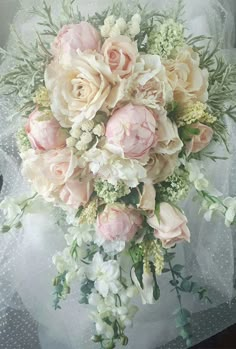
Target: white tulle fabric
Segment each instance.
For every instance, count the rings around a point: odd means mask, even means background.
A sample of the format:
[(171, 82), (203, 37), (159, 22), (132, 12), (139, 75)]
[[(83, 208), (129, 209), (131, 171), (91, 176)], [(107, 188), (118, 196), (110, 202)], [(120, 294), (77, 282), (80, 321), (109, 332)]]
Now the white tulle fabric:
[[(52, 306), (52, 279), (56, 273), (51, 260), (54, 253), (65, 248), (64, 232), (59, 229), (52, 214), (41, 213), (28, 216), (25, 220), (22, 233), (13, 232), (8, 235), (0, 236), (0, 349), (93, 349), (97, 346), (89, 341), (93, 331), (93, 326), (88, 317), (88, 308), (78, 304), (79, 285), (74, 285), (72, 294), (62, 305), (62, 310), (55, 311)], [(222, 219), (216, 219), (210, 224), (204, 221), (197, 205), (189, 198), (184, 205), (192, 235), (190, 245), (182, 245), (178, 247), (178, 260), (186, 265), (187, 272), (202, 285), (209, 289), (209, 294), (213, 301), (212, 305), (203, 304), (187, 295), (183, 298), (183, 305), (193, 312), (194, 344), (218, 332), (236, 321), (236, 308), (234, 284), (235, 263), (234, 258), (235, 240), (235, 229), (230, 230), (225, 228)], [(169, 292), (170, 288), (167, 274), (158, 278), (162, 294), (158, 304), (150, 306), (141, 306), (135, 322), (135, 327), (127, 332), (130, 338), (128, 348), (143, 349), (171, 348), (180, 349), (185, 347), (175, 328), (173, 313), (177, 306), (177, 300), (174, 294)], [(234, 0), (219, 1), (215, 0), (186, 0), (186, 15), (189, 31), (197, 35), (203, 34), (210, 35), (220, 42), (227, 58), (233, 61), (236, 55), (232, 49), (235, 41), (234, 14), (236, 10), (236, 4)], [(15, 145), (14, 135), (20, 123), (20, 118), (16, 117), (13, 122), (8, 118), (12, 111), (10, 98), (0, 97), (0, 168), (4, 181), (0, 199), (7, 195), (15, 195), (28, 190), (20, 174), (20, 163)], [(229, 121), (228, 126), (231, 137), (231, 155), (229, 160), (216, 163), (206, 163), (207, 175), (214, 185), (226, 196), (236, 195), (236, 144), (235, 140), (236, 126)], [(35, 25), (36, 20), (24, 12), (19, 12), (15, 19), (16, 30), (27, 40), (32, 40), (32, 29)], [(98, 11), (108, 5), (108, 0), (88, 1), (79, 1), (81, 12), (85, 14)], [(155, 9), (167, 6), (167, 0), (156, 0), (149, 4)], [(22, 0), (23, 9), (27, 9), (35, 3), (39, 6), (39, 1)], [(1, 65), (0, 72), (2, 73), (12, 65), (10, 60)], [(48, 0), (52, 5), (54, 11), (58, 12), (58, 0)]]

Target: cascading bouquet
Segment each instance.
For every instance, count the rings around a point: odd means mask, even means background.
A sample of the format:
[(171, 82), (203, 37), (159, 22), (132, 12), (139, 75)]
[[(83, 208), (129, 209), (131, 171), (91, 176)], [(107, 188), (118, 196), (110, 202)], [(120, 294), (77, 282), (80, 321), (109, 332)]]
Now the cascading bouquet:
[(203, 159), (210, 161), (221, 158), (208, 145), (223, 141), (227, 147), (227, 131), (224, 117), (228, 116), (235, 120), (236, 107), (233, 101), (233, 89), (236, 79), (236, 67), (226, 64), (208, 38), (187, 36), (181, 17), (182, 8), (164, 12), (155, 12), (139, 5), (126, 7), (120, 3), (85, 19), (75, 7), (74, 1), (63, 1), (59, 24), (55, 21), (50, 7), (44, 2), (42, 8), (34, 8), (32, 12), (40, 17), (40, 30), (34, 44), (27, 46), (17, 35), (18, 51), (11, 54), (2, 50), (3, 55), (12, 55), (16, 63), (8, 73), (1, 78), (1, 86), (6, 92), (17, 96), (17, 108), (22, 117), (22, 126), (17, 135), (17, 141), (22, 161), (22, 172), (33, 188), (32, 196), (21, 198), (6, 198), (0, 205), (7, 216), (1, 232), (23, 227), (21, 221), (24, 215), (33, 211), (45, 202), (57, 211), (59, 224), (68, 228), (65, 237), (68, 246), (52, 258), (59, 274), (54, 279), (55, 293), (55, 308), (60, 308), (59, 302), (67, 296), (76, 281), (80, 282), (80, 302), (92, 306), (91, 318), (96, 323), (96, 334), (92, 339), (103, 348), (115, 348), (117, 342), (127, 346), (126, 327), (132, 325), (137, 308), (131, 301), (138, 293), (144, 304), (158, 301), (161, 291), (158, 285), (159, 274), (169, 273), (171, 286), (176, 290), (180, 306), (176, 313), (176, 325), (187, 345), (191, 344), (190, 312), (181, 305), (181, 292), (189, 292), (209, 301), (206, 289), (184, 274), (183, 266), (174, 262), (176, 243), (190, 242), (190, 232), (187, 225), (188, 220), (179, 206), (192, 188), (201, 200), (201, 208), (206, 219), (210, 219), (213, 213), (224, 214), (227, 227), (235, 222), (236, 198), (222, 198), (204, 176)]

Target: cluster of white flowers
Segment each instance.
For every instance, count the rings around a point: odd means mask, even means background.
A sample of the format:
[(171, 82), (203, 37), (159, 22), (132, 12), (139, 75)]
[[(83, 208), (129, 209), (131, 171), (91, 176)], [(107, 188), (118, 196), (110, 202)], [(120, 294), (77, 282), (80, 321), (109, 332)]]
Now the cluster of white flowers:
[(207, 221), (211, 221), (213, 214), (219, 214), (225, 216), (225, 224), (228, 228), (234, 222), (236, 215), (236, 198), (230, 197), (223, 199), (221, 193), (209, 184), (209, 181), (205, 178), (203, 173), (200, 171), (203, 169), (203, 165), (200, 166), (196, 160), (192, 160), (186, 164), (186, 168), (189, 173), (189, 179), (194, 185), (197, 191), (204, 191), (205, 193), (203, 197), (201, 209), (205, 212), (204, 217)]
[(191, 162), (186, 162), (185, 167), (186, 165), (186, 168), (189, 173), (189, 178), (190, 182), (192, 182), (197, 191), (201, 191), (206, 190), (209, 186), (209, 181), (207, 180), (202, 172), (203, 167), (202, 163), (201, 166), (198, 161), (194, 160), (189, 161)]
[[(123, 330), (127, 327), (132, 325), (134, 316), (138, 309), (136, 306), (130, 304), (130, 301), (138, 292), (135, 286), (124, 287), (119, 280), (120, 276), (120, 264), (115, 260), (103, 261), (103, 258), (98, 252), (94, 257), (91, 265), (87, 267), (86, 274), (88, 279), (94, 281), (95, 288), (88, 298), (89, 305), (96, 307), (96, 311), (92, 311), (91, 316), (96, 324), (96, 330), (98, 335), (106, 336), (104, 338), (112, 339), (114, 335), (114, 330), (112, 325), (115, 321), (118, 322), (120, 328)], [(110, 325), (105, 321), (109, 317)]]
[(133, 38), (138, 34), (140, 33), (141, 16), (137, 13), (132, 16), (131, 21), (127, 22), (121, 17), (117, 19), (112, 15), (107, 17), (104, 21), (104, 25), (100, 27), (100, 29), (102, 37), (106, 38), (111, 37), (115, 37), (121, 35), (126, 35), (132, 38)]
[(118, 181), (123, 181), (127, 186), (132, 187), (136, 187), (140, 182), (146, 178), (146, 171), (144, 167), (140, 164), (140, 161), (131, 159), (124, 158), (120, 157), (120, 154), (112, 153), (106, 149), (98, 149), (94, 147), (89, 150), (83, 154), (79, 161), (79, 165), (84, 166), (84, 162), (88, 164), (91, 171), (94, 175), (98, 174), (102, 178), (106, 179), (110, 184), (117, 185)]
[[(81, 259), (85, 258), (87, 253), (86, 244), (93, 240), (94, 232), (94, 227), (86, 225), (79, 225), (78, 223), (72, 227), (68, 229), (68, 233), (64, 235), (67, 243), (67, 247), (61, 252), (56, 253), (53, 257), (53, 262), (56, 267), (57, 271), (61, 274), (66, 271), (66, 281), (69, 286), (74, 279), (80, 279), (84, 277), (84, 266), (81, 261)], [(72, 223), (76, 224), (75, 221)]]
[(66, 142), (68, 147), (74, 147), (79, 151), (85, 151), (88, 149), (89, 145), (97, 136), (99, 138), (105, 135), (105, 128), (103, 124), (97, 124), (92, 120), (85, 120), (82, 124), (78, 125), (77, 124), (73, 125), (73, 126), (70, 132), (70, 137), (67, 138)]

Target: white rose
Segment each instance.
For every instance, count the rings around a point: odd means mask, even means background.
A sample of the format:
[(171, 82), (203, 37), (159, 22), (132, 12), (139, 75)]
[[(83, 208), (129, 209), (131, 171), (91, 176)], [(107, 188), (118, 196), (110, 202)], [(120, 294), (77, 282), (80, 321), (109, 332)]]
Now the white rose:
[(51, 102), (51, 108), (55, 116), (62, 126), (69, 127), (75, 122), (79, 123), (86, 119), (93, 119), (97, 111), (102, 109), (103, 105), (111, 92), (115, 83), (113, 75), (108, 65), (105, 64), (102, 56), (103, 55), (85, 52), (78, 52), (78, 55), (68, 56), (66, 62), (62, 65), (54, 61), (46, 68), (45, 75), (45, 83), (48, 90)]

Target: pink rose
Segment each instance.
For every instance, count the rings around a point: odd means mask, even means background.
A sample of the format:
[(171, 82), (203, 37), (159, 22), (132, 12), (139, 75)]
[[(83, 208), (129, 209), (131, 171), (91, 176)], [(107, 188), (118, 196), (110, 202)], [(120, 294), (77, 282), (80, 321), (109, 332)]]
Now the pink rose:
[(188, 156), (191, 153), (196, 153), (202, 150), (206, 147), (208, 146), (211, 141), (213, 136), (213, 132), (212, 128), (203, 124), (199, 123), (195, 124), (190, 126), (193, 128), (195, 128), (199, 130), (201, 132), (197, 135), (194, 135), (191, 140), (191, 141), (186, 144), (186, 148)]
[(98, 216), (97, 221), (97, 233), (107, 240), (113, 240), (130, 241), (134, 236), (142, 223), (142, 218), (138, 213), (133, 210), (128, 208), (121, 204), (108, 204), (103, 212)]
[(70, 179), (70, 180), (66, 182), (66, 183), (60, 192), (60, 199), (66, 204), (76, 209), (80, 207), (81, 205), (85, 205), (88, 202), (91, 195), (93, 191), (93, 185), (91, 181), (89, 180), (84, 180), (80, 181), (79, 179)]
[(106, 62), (110, 67), (111, 71), (118, 74), (122, 78), (126, 78), (130, 76), (133, 70), (136, 61), (137, 53), (138, 55), (137, 45), (133, 42), (132, 42), (130, 38), (126, 36), (121, 35), (114, 38), (108, 38), (104, 43), (102, 47), (102, 52), (104, 56)]
[(60, 30), (52, 45), (52, 51), (55, 57), (59, 57), (63, 54), (70, 53), (75, 53), (78, 49), (82, 52), (88, 50), (95, 50), (100, 51), (101, 43), (101, 39), (100, 35), (96, 29), (90, 24), (87, 22), (83, 21), (77, 24), (64, 25)]
[(61, 148), (65, 147), (66, 143), (66, 132), (62, 129), (60, 125), (56, 119), (52, 117), (48, 117), (37, 109), (35, 109), (30, 115), (25, 128), (28, 137), (31, 144), (34, 149), (47, 150)]
[(110, 118), (107, 125), (106, 132), (106, 136), (109, 143), (116, 145), (122, 148), (126, 157), (130, 158), (140, 158), (149, 152), (150, 149), (155, 145), (156, 141), (156, 122), (154, 117), (150, 111), (146, 107), (129, 104), (117, 110)]
[(159, 220), (155, 214), (147, 219), (147, 221), (150, 226), (155, 229), (154, 234), (156, 238), (160, 239), (164, 248), (169, 248), (176, 244), (176, 243), (180, 242), (184, 240), (190, 242), (190, 232), (187, 226), (187, 218), (177, 209), (167, 203), (164, 202), (160, 204), (160, 215)]

